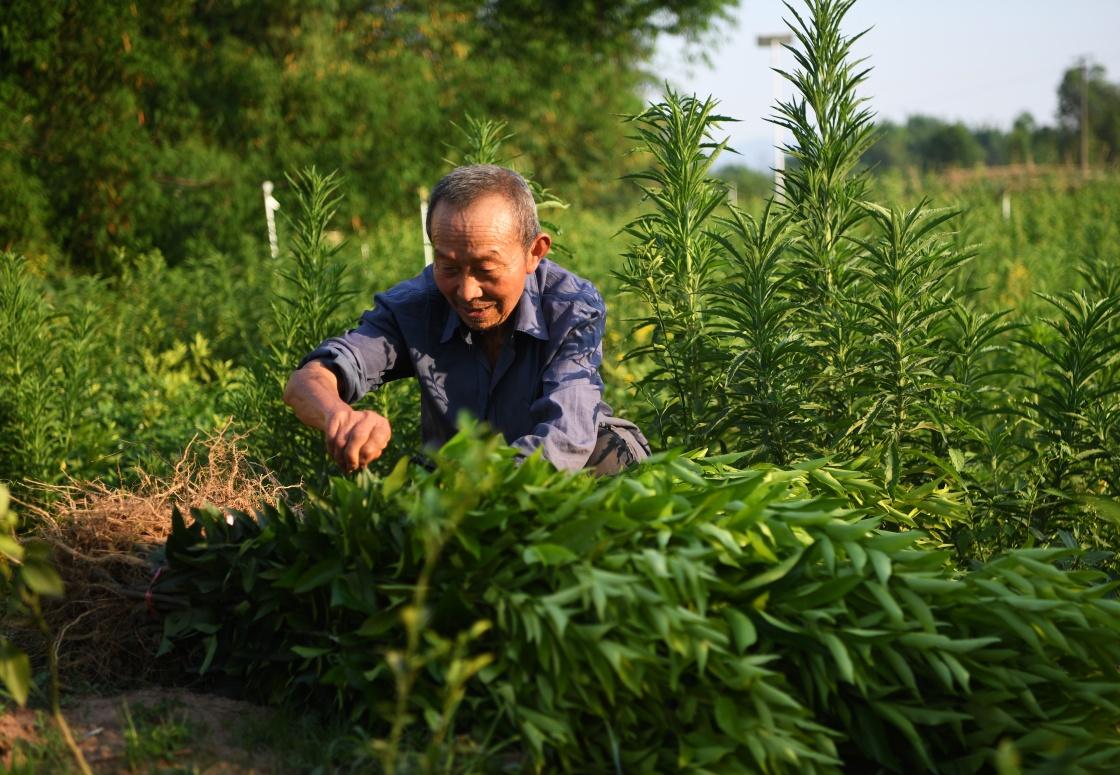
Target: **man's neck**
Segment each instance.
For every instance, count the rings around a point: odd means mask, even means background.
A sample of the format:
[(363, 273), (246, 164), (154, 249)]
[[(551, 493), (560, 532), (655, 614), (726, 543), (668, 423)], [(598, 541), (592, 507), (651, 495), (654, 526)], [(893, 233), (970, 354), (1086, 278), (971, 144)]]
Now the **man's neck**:
[(478, 332), (478, 336), (491, 368), (495, 367), (504, 344), (507, 339), (512, 328), (512, 322), (508, 320), (495, 328)]

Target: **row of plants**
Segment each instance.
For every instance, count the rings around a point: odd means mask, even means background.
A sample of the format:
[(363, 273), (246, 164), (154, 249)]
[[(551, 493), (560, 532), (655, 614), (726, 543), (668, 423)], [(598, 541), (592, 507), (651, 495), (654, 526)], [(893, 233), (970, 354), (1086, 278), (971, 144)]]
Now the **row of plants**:
[[(997, 286), (984, 293), (978, 283), (995, 278), (969, 267), (977, 251), (959, 230), (960, 213), (924, 202), (902, 206), (875, 201), (869, 172), (858, 163), (875, 138), (872, 113), (858, 92), (868, 70), (850, 55), (854, 38), (841, 33), (842, 19), (852, 2), (810, 2), (803, 17), (792, 10), (797, 68), (786, 74), (796, 96), (777, 105), (773, 119), (794, 138), (785, 151), (794, 159), (779, 196), (758, 214), (723, 205), (724, 185), (709, 172), (724, 144), (715, 141), (721, 119), (711, 102), (672, 93), (633, 119), (636, 141), (657, 163), (638, 178), (649, 210), (626, 227), (633, 240), (619, 273), (622, 289), (640, 304), (634, 332), (653, 331), (648, 343), (630, 350), (629, 356), (653, 364), (638, 393), (649, 403), (645, 423), (663, 445), (750, 451), (750, 460), (784, 465), (823, 454), (845, 459), (869, 458), (884, 469), (890, 496), (937, 481), (958, 492), (969, 504), (968, 518), (936, 534), (965, 561), (989, 557), (1006, 548), (1040, 543), (1095, 550), (1080, 561), (1115, 566), (1111, 553), (1120, 539), (1115, 504), (1120, 466), (1120, 264), (1106, 221), (1091, 228), (1081, 216), (1087, 236), (1057, 248), (1044, 271), (1063, 274), (1058, 289), (1020, 310), (991, 305), (1010, 296)], [(1106, 207), (1097, 188), (1083, 192), (1094, 217)], [(1022, 213), (1012, 234), (1037, 215)], [(1070, 262), (1071, 248), (1086, 251)]]
[(632, 474), (604, 480), (558, 472), (538, 457), (518, 466), (511, 451), (463, 419), (464, 431), (438, 452), (434, 471), (402, 461), (390, 475), (337, 479), (297, 510), (283, 504), (250, 513), (196, 510), (190, 523), (177, 512), (158, 591), (174, 608), (165, 621), (165, 644), (207, 673), (229, 676), (258, 699), (331, 703), (368, 737), (359, 749), (390, 771), (501, 768), (512, 760), (532, 769), (595, 772), (764, 772), (907, 771), (974, 772), (998, 760), (1071, 772), (1120, 767), (1120, 606), (1104, 573), (1056, 569), (1073, 550), (1021, 548), (963, 573), (924, 533), (904, 527), (952, 508), (935, 492), (904, 505), (893, 501), (883, 480), (818, 460), (786, 468), (736, 466), (737, 455), (697, 460), (664, 453)]
[[(629, 122), (652, 167), (637, 176), (645, 210), (626, 227), (623, 260), (564, 258), (620, 297), (608, 340), (630, 351), (607, 371), (615, 408), (628, 417), (647, 404), (643, 425), (661, 445), (702, 451), (664, 454), (636, 471), (607, 481), (560, 474), (535, 458), (523, 465), (469, 423), (428, 469), (406, 462), (416, 399), (403, 384), (369, 398), (395, 421), (395, 445), (375, 472), (333, 481), (319, 442), (277, 400), (284, 380), (304, 351), (357, 317), (369, 289), (414, 272), (385, 239), (385, 261), (360, 269), (328, 232), (338, 205), (337, 178), (308, 171), (291, 180), (298, 194), (281, 262), (234, 269), (217, 259), (168, 270), (153, 253), (111, 281), (70, 281), (53, 292), (18, 257), (4, 256), (0, 319), (0, 479), (55, 481), (139, 462), (156, 466), (194, 430), (230, 412), (251, 431), (246, 441), (256, 462), (307, 488), (298, 507), (282, 503), (250, 513), (176, 515), (156, 593), (167, 611), (164, 648), (207, 673), (223, 673), (260, 698), (329, 701), (360, 730), (351, 755), (356, 768), (376, 759), (386, 771), (527, 766), (592, 771), (833, 771), (841, 769), (1114, 769), (1120, 759), (1114, 550), (1117, 536), (1119, 294), (1109, 240), (1085, 236), (1081, 278), (1020, 312), (989, 306), (1003, 296), (978, 291), (970, 240), (958, 214), (928, 205), (882, 206), (858, 160), (874, 138), (871, 114), (857, 93), (865, 75), (840, 27), (851, 1), (811, 0), (793, 22), (798, 69), (788, 74), (798, 95), (775, 111), (794, 138), (783, 195), (751, 214), (730, 206), (712, 168), (722, 147), (714, 103), (671, 93)], [(496, 161), (503, 129), (492, 122), (469, 122), (465, 160)], [(627, 379), (641, 402), (617, 402)], [(150, 457), (121, 453), (139, 439)]]

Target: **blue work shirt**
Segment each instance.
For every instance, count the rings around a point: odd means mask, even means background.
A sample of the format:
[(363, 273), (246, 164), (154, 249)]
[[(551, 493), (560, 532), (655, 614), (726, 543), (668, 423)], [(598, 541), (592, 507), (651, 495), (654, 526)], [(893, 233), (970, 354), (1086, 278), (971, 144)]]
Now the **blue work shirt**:
[(374, 296), (374, 308), (362, 314), (358, 327), (341, 336), (329, 338), (299, 363), (320, 360), (338, 376), (340, 398), (351, 404), (388, 381), (415, 376), (420, 384), (422, 436), (425, 446), (441, 446), (457, 432), (456, 417), (464, 409), (502, 433), (507, 442), (527, 455), (540, 447), (543, 456), (558, 468), (572, 471), (584, 467), (596, 443), (599, 424), (613, 424), (612, 412), (602, 399), (603, 385), (599, 372), (605, 323), (605, 304), (593, 284), (546, 259), (526, 279), (525, 289), (511, 317), (514, 325), (492, 369), (477, 335), (466, 326), (437, 288), (430, 265), (421, 274)]

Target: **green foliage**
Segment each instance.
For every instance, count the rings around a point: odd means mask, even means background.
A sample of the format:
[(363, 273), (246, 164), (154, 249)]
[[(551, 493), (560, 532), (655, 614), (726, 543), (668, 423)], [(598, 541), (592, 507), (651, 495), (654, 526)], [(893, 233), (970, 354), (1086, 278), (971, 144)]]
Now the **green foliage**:
[(809, 2), (807, 20), (795, 14), (791, 29), (801, 48), (794, 54), (799, 68), (786, 76), (795, 90), (789, 102), (778, 101), (773, 121), (788, 130), (794, 138), (793, 158), (797, 162), (783, 180), (783, 205), (793, 212), (797, 237), (791, 264), (796, 279), (793, 288), (800, 301), (797, 317), (808, 341), (814, 342), (813, 357), (818, 374), (813, 384), (815, 398), (831, 437), (816, 436), (827, 449), (841, 441), (859, 416), (852, 400), (858, 382), (860, 369), (857, 339), (863, 312), (855, 301), (860, 280), (858, 245), (853, 239), (867, 213), (862, 205), (867, 186), (867, 175), (857, 170), (858, 161), (873, 139), (872, 115), (856, 91), (867, 75), (860, 62), (850, 61), (850, 51), (859, 36), (845, 37), (840, 30), (841, 20), (853, 2)]
[(140, 705), (133, 708), (126, 703), (122, 707), (120, 713), (124, 721), (122, 730), (125, 744), (124, 755), (130, 771), (137, 771), (141, 768), (179, 760), (195, 736), (206, 731), (194, 728), (185, 718), (183, 713), (172, 705), (164, 703), (152, 707)]
[(112, 283), (86, 278), (71, 279), (53, 287), (35, 274), (25, 259), (9, 253), (0, 255), (0, 437), (0, 479), (22, 489), (28, 480), (54, 484), (68, 477), (118, 479), (133, 464), (145, 466), (152, 474), (166, 470), (195, 433), (220, 426), (228, 394), (240, 387), (242, 370), (216, 354), (210, 341), (200, 332), (177, 331), (175, 320), (206, 294), (189, 279), (170, 277), (158, 253), (136, 257)]
[(968, 127), (959, 122), (950, 123), (931, 116), (912, 115), (903, 123), (881, 122), (878, 127), (881, 137), (864, 157), (864, 164), (880, 169), (916, 168), (928, 171), (971, 167), (975, 165), (1040, 164), (1068, 164), (1081, 161), (1082, 96), (1087, 97), (1089, 161), (1094, 168), (1114, 164), (1120, 155), (1120, 84), (1109, 82), (1102, 65), (1083, 62), (1067, 69), (1062, 73), (1057, 91), (1058, 111), (1056, 126), (1039, 125), (1031, 114), (1023, 113), (1016, 118), (1010, 131), (987, 127)]
[(875, 241), (862, 243), (865, 253), (861, 268), (867, 274), (866, 289), (856, 303), (863, 311), (862, 337), (865, 348), (861, 361), (863, 388), (873, 399), (848, 432), (865, 436), (867, 446), (877, 445), (881, 449), (887, 464), (887, 477), (893, 490), (902, 475), (904, 446), (924, 445), (918, 435), (937, 431), (935, 410), (944, 405), (947, 388), (938, 333), (953, 307), (952, 289), (945, 279), (969, 256), (955, 250), (938, 227), (953, 216), (952, 212), (931, 213), (921, 206), (904, 212), (887, 208), (869, 207)]
[(704, 463), (666, 455), (630, 475), (604, 480), (561, 474), (537, 458), (519, 466), (496, 439), (480, 440), (469, 429), (439, 451), (434, 472), (402, 463), (386, 478), (333, 479), (328, 493), (309, 499), (299, 515), (283, 504), (248, 514), (198, 510), (191, 526), (177, 513), (159, 589), (188, 603), (165, 620), (166, 647), (201, 641), (202, 670), (227, 672), (272, 699), (328, 693), (389, 752), (388, 739), (429, 740), (439, 763), (455, 753), (452, 733), (489, 744), (511, 738), (540, 766), (600, 771), (837, 771), (840, 767), (972, 771), (990, 762), (1002, 740), (1011, 740), (1027, 765), (1115, 766), (1120, 760), (1114, 727), (1120, 719), (1120, 644), (1116, 603), (1101, 573), (1057, 571), (1061, 549), (1010, 552), (968, 574), (955, 571), (947, 554), (918, 548), (919, 534), (879, 529), (878, 506), (858, 504), (891, 497), (857, 473), (815, 463), (792, 469), (736, 469), (720, 458)]
[[(22, 539), (17, 535), (18, 517), (9, 507), (10, 494), (7, 487), (0, 483), (0, 609), (6, 622), (22, 617), (29, 618), (42, 626), (41, 598), (61, 596), (63, 591), (62, 581), (50, 562), (50, 549), (44, 541)], [(27, 656), (0, 631), (0, 684), (20, 706), (26, 704), (32, 685), (31, 663)]]
[[(95, 308), (83, 299), (59, 315), (45, 299), (41, 282), (32, 275), (24, 258), (8, 253), (0, 254), (0, 481), (15, 482), (25, 478), (49, 482), (58, 481), (70, 462), (108, 452), (103, 429), (92, 409), (97, 399), (98, 356), (104, 351), (104, 339)], [(65, 398), (73, 389), (85, 392), (81, 400)]]
[(714, 143), (711, 135), (726, 118), (713, 113), (715, 102), (680, 96), (669, 90), (664, 101), (631, 118), (639, 150), (650, 153), (658, 166), (628, 176), (639, 183), (645, 201), (651, 205), (650, 211), (637, 217), (624, 230), (635, 239), (625, 257), (625, 266), (619, 274), (622, 290), (638, 299), (648, 311), (632, 320), (634, 333), (648, 327), (654, 332), (650, 341), (629, 351), (627, 358), (648, 356), (653, 366), (640, 383), (643, 395), (652, 404), (662, 444), (682, 443), (689, 447), (716, 441), (717, 351), (713, 345), (714, 330), (707, 317), (715, 295), (714, 283), (721, 263), (712, 216), (726, 198), (726, 186), (709, 176), (711, 164), (727, 142)]
[(791, 296), (789, 287), (796, 278), (782, 266), (794, 240), (789, 225), (790, 215), (779, 215), (768, 202), (758, 221), (734, 207), (726, 223), (727, 234), (719, 239), (730, 260), (729, 276), (720, 293), (725, 302), (718, 312), (726, 322), (725, 337), (742, 345), (731, 347), (732, 357), (725, 375), (725, 388), (733, 400), (726, 405), (725, 432), (737, 434), (753, 457), (783, 465), (810, 450), (810, 423), (815, 407), (805, 401), (804, 382), (811, 374), (810, 350), (798, 332), (794, 317), (798, 309)]
[[(654, 166), (637, 176), (644, 198), (618, 275), (606, 217), (555, 207), (573, 268), (628, 300), (612, 304), (607, 346), (631, 347), (631, 358), (605, 372), (615, 410), (634, 416), (618, 383), (630, 381), (654, 411), (641, 422), (666, 444), (738, 451), (706, 462), (668, 453), (633, 474), (605, 481), (561, 475), (537, 459), (515, 467), (508, 450), (466, 434), (441, 451), (434, 471), (388, 463), (415, 440), (414, 384), (389, 384), (366, 399), (394, 422), (394, 446), (371, 474), (330, 481), (321, 442), (280, 404), (281, 386), (302, 355), (357, 315), (352, 288), (376, 289), (416, 273), (422, 253), (413, 195), (435, 179), (446, 119), (470, 104), (455, 160), (515, 161), (554, 186), (614, 174), (615, 134), (597, 134), (628, 95), (604, 51), (634, 52), (662, 22), (623, 2), (615, 10), (640, 24), (612, 50), (585, 24), (567, 41), (523, 35), (529, 22), (507, 13), (479, 22), (465, 6), (402, 7), (394, 15), (275, 4), (236, 10), (164, 4), (155, 15), (91, 5), (70, 15), (17, 3), (2, 27), (0, 99), (15, 109), (0, 117), (0, 193), (14, 202), (0, 217), (0, 241), (35, 246), (31, 262), (5, 254), (0, 272), (0, 479), (124, 476), (136, 462), (157, 474), (191, 437), (232, 413), (249, 429), (254, 459), (312, 487), (305, 503), (226, 517), (214, 509), (176, 520), (160, 591), (187, 605), (165, 619), (167, 646), (269, 698), (333, 700), (357, 766), (394, 770), (499, 768), (521, 754), (540, 768), (600, 771), (770, 771), (1030, 768), (1112, 770), (1118, 765), (1116, 547), (1120, 537), (1120, 361), (1117, 181), (1056, 175), (955, 185), (950, 178), (872, 179), (862, 169), (875, 129), (858, 92), (865, 73), (840, 28), (850, 3), (814, 0), (796, 20), (795, 96), (774, 115), (794, 136), (783, 194), (761, 208), (724, 206), (726, 186), (710, 176), (720, 148), (714, 104), (671, 93), (626, 124)], [(337, 178), (305, 172), (278, 193), (289, 219), (278, 263), (266, 258), (257, 207), (261, 177), (275, 177), (276, 159), (344, 167), (354, 189), (344, 202)], [(45, 553), (17, 537), (10, 517), (0, 527), (3, 617), (29, 613), (19, 589), (53, 590)], [(41, 252), (84, 249), (110, 279), (43, 276)], [(28, 664), (9, 642), (0, 645), (0, 678), (17, 689), (28, 684)], [(1017, 152), (1039, 154), (1038, 132), (1024, 123)], [(336, 245), (330, 228), (349, 220), (357, 239)], [(116, 241), (169, 250), (109, 251)], [(408, 218), (376, 216), (400, 200)], [(560, 201), (534, 182), (541, 207)], [(151, 741), (134, 718), (138, 752)]]
[[(879, 205), (871, 179), (859, 163), (874, 139), (873, 115), (857, 92), (868, 71), (849, 54), (857, 37), (841, 34), (842, 21), (851, 1), (813, 0), (804, 15), (792, 9), (797, 68), (786, 74), (796, 93), (777, 105), (774, 120), (795, 138), (786, 151), (794, 159), (781, 191), (755, 218), (732, 205), (691, 248), (674, 253), (659, 246), (684, 244), (678, 212), (703, 219), (719, 204), (698, 131), (686, 145), (668, 129), (643, 135), (655, 167), (645, 174), (669, 194), (654, 200), (654, 212), (639, 218), (622, 280), (654, 312), (638, 320), (655, 331), (651, 341), (636, 340), (628, 354), (651, 369), (637, 391), (655, 407), (645, 424), (678, 430), (662, 442), (743, 450), (752, 460), (786, 464), (822, 455), (866, 462), (882, 474), (892, 499), (946, 484), (968, 507), (917, 523), (957, 550), (961, 563), (1017, 546), (1050, 545), (1092, 550), (1067, 562), (1115, 567), (1117, 525), (1092, 503), (1116, 497), (1119, 338), (1115, 246), (1103, 188), (1086, 187), (1080, 206), (1062, 205), (1068, 257), (1079, 269), (1081, 285), (1029, 304), (1031, 285), (1016, 289), (1011, 281), (1030, 274), (1018, 260), (993, 272), (992, 258), (1040, 241), (1059, 213), (1032, 207), (1029, 193), (999, 250), (976, 246), (973, 224), (954, 209), (933, 209), (925, 198), (912, 205)], [(998, 212), (976, 194), (961, 204)], [(1039, 278), (1037, 284), (1072, 283), (1067, 276)], [(683, 123), (667, 112), (660, 125), (669, 129)], [(1022, 305), (1021, 315), (1001, 306), (1008, 302)], [(657, 105), (635, 120), (642, 121), (664, 108)], [(683, 255), (696, 264), (664, 258)], [(681, 159), (705, 160), (690, 168)]]
[(459, 0), (394, 5), (273, 0), (250, 4), (88, 0), (9, 0), (0, 32), (0, 185), (0, 247), (109, 274), (115, 247), (141, 253), (157, 247), (173, 266), (216, 249), (228, 253), (244, 249), (244, 234), (260, 232), (260, 181), (277, 178), (280, 170), (311, 167), (347, 170), (347, 208), (339, 218), (360, 231), (388, 216), (414, 212), (416, 190), (436, 177), (447, 122), (470, 111), (508, 121), (520, 138), (518, 150), (553, 185), (576, 186), (592, 202), (609, 196), (619, 172), (624, 141), (614, 116), (637, 108), (644, 64), (658, 33), (701, 34), (724, 14), (730, 0), (541, 5), (512, 0), (482, 5)]
[(300, 423), (280, 399), (286, 382), (301, 358), (332, 333), (342, 329), (348, 316), (344, 306), (356, 293), (349, 286), (344, 265), (339, 258), (340, 245), (330, 245), (326, 232), (339, 204), (339, 181), (335, 174), (321, 175), (314, 168), (300, 172), (289, 180), (298, 200), (295, 216), (284, 215), (290, 226), (290, 248), (276, 272), (282, 281), (272, 302), (267, 343), (250, 367), (247, 387), (237, 397), (236, 418), (250, 430), (248, 440), (252, 453), (287, 482), (325, 478), (331, 464), (318, 433)]

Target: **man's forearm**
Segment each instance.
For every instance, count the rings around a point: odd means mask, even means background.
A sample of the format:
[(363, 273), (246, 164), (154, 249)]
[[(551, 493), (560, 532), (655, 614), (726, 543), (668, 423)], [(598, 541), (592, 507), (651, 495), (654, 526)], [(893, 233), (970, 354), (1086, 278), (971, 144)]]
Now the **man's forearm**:
[(331, 415), (348, 406), (339, 396), (337, 379), (331, 371), (317, 362), (312, 361), (292, 374), (285, 387), (283, 399), (293, 410), (298, 419), (306, 425), (325, 432)]

